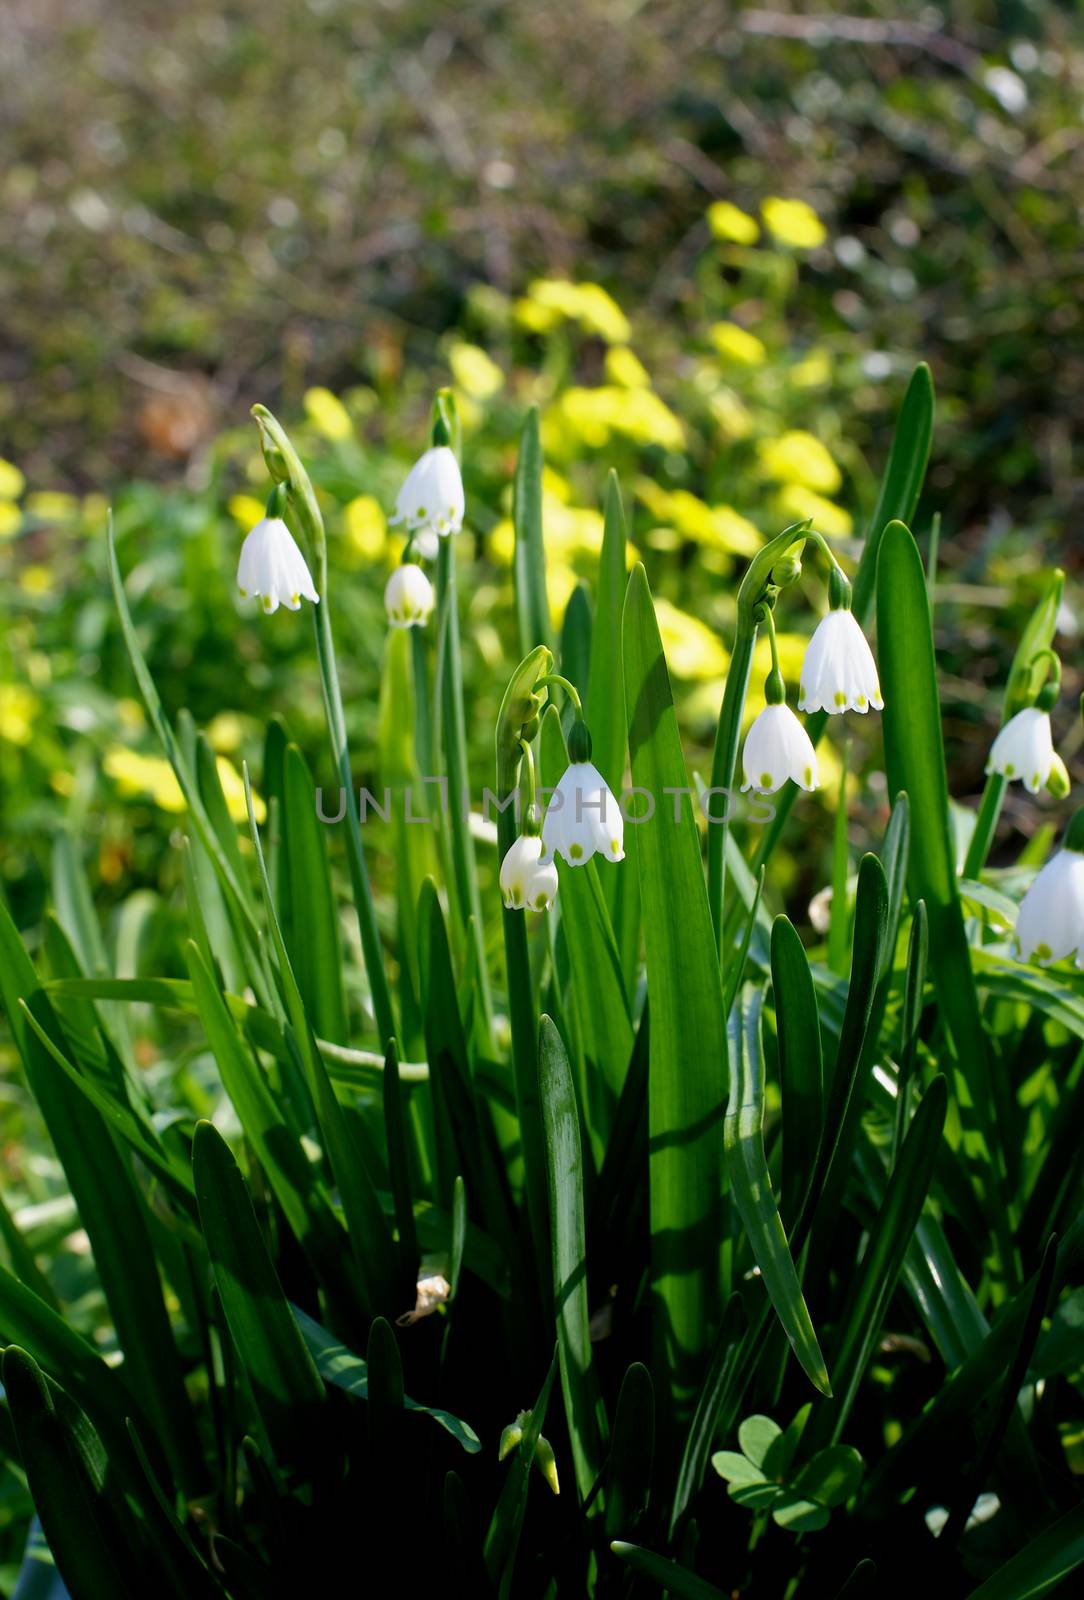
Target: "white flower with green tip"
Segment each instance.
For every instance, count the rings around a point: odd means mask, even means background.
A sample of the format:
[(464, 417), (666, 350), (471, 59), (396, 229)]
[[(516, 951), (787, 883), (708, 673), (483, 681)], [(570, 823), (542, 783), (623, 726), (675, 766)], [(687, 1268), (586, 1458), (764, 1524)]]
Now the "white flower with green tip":
[(319, 599), (305, 558), (282, 517), (287, 491), (279, 484), (269, 499), (267, 513), (248, 533), (242, 546), (237, 573), (238, 588), (242, 597), (259, 596), (265, 613), (273, 614), (281, 604), (294, 611), (299, 610), (302, 598), (317, 604)]
[(389, 623), (394, 627), (406, 628), (426, 625), (435, 605), (435, 595), (431, 582), (421, 567), (413, 563), (405, 563), (397, 568), (388, 579), (384, 593), (385, 609)]
[(507, 909), (544, 911), (553, 904), (558, 892), (558, 873), (555, 865), (550, 861), (543, 863), (541, 859), (543, 847), (542, 839), (536, 835), (525, 832), (515, 840), (506, 853), (500, 868), (499, 881), (503, 902)]
[(1015, 932), (1015, 943), (1021, 959), (1044, 965), (1074, 956), (1078, 967), (1084, 967), (1084, 811), (1079, 811), (1070, 824), (1062, 846), (1040, 870), (1025, 895), (1018, 913)]
[(869, 643), (850, 609), (850, 585), (838, 568), (832, 568), (829, 581), (830, 609), (820, 622), (807, 647), (800, 676), (798, 708), (807, 713), (822, 711), (834, 715), (850, 710), (865, 714), (871, 707), (880, 710), (883, 706), (876, 665)]
[(1009, 780), (1020, 780), (1031, 794), (1036, 794), (1047, 785), (1056, 760), (1049, 711), (1036, 704), (1015, 714), (998, 734), (991, 749), (986, 767), (987, 774), (999, 774)]

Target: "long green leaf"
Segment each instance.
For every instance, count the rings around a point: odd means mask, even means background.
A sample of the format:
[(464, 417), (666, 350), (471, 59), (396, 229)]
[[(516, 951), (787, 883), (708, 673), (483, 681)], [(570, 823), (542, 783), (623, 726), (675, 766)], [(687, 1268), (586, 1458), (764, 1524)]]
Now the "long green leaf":
[(670, 1531), (672, 1537), (689, 1504), (701, 1485), (725, 1397), (749, 1324), (745, 1306), (740, 1294), (734, 1293), (725, 1310), (707, 1373), (691, 1420), (672, 1501)]
[[(296, 1323), (323, 1380), (364, 1400), (369, 1399), (369, 1368), (367, 1362), (344, 1345), (300, 1308), (293, 1306), (292, 1310)], [(450, 1434), (468, 1454), (478, 1453), (482, 1447), (477, 1435), (469, 1425), (445, 1410), (425, 1405), (404, 1394), (402, 1404), (405, 1409), (429, 1416)]]
[(765, 1072), (760, 1030), (762, 995), (749, 986), (745, 999), (736, 1005), (730, 1024), (732, 1070), (730, 1098), (723, 1130), (729, 1180), (745, 1232), (777, 1316), (805, 1372), (816, 1388), (826, 1395), (832, 1393), (827, 1369), (811, 1322), (771, 1184), (763, 1142)]
[(878, 566), (878, 633), (885, 709), (883, 714), (886, 770), (890, 794), (907, 791), (913, 825), (908, 878), (912, 899), (926, 901), (933, 974), (955, 1060), (953, 1088), (969, 1151), (973, 1153), (972, 1174), (990, 1215), (1002, 1274), (1014, 1275), (1016, 1252), (1011, 1233), (1013, 1218), (1003, 1191), (1004, 1169), (990, 1107), (988, 1056), (956, 880), (931, 618), (921, 558), (911, 534), (901, 521), (892, 521), (883, 533)]
[(635, 1531), (649, 1505), (654, 1455), (655, 1423), (654, 1390), (648, 1370), (642, 1363), (634, 1362), (627, 1368), (618, 1397), (607, 1474), (606, 1535), (610, 1538)]
[(56, 1408), (43, 1374), (28, 1353), (11, 1345), (3, 1354), (3, 1383), (31, 1493), (55, 1562), (70, 1591), (85, 1600), (139, 1600), (149, 1575), (133, 1550), (122, 1537), (118, 1522), (94, 1488)]
[(792, 1227), (799, 1215), (814, 1172), (820, 1144), (823, 1112), (824, 1080), (820, 1024), (816, 995), (807, 957), (798, 934), (785, 916), (776, 917), (771, 936), (771, 968), (778, 1037), (779, 1061), (783, 1106), (781, 1212)]
[(838, 1442), (874, 1347), (903, 1264), (904, 1257), (927, 1196), (947, 1111), (947, 1089), (943, 1076), (934, 1077), (905, 1136), (865, 1252), (854, 1278), (841, 1319), (832, 1361), (837, 1383), (837, 1396), (819, 1409), (802, 1442), (811, 1454), (817, 1445)]
[(201, 1222), (222, 1307), (237, 1354), (251, 1382), (254, 1398), (276, 1455), (282, 1464), (299, 1465), (312, 1457), (314, 1427), (325, 1397), (322, 1382), (292, 1315), (261, 1234), (242, 1175), (226, 1143), (210, 1122), (198, 1123), (193, 1146), (193, 1169)]
[(683, 1600), (726, 1600), (724, 1592), (670, 1559), (642, 1547), (622, 1541), (615, 1541), (610, 1545), (613, 1552), (637, 1572), (650, 1579), (660, 1587)]
[(585, 1501), (602, 1470), (608, 1430), (590, 1339), (582, 1159), (579, 1115), (568, 1057), (557, 1029), (547, 1016), (541, 1017), (539, 1049), (539, 1084), (548, 1159), (552, 1258), (557, 1335), (564, 1403), (580, 1498)]
[(552, 647), (551, 623), (546, 585), (542, 508), (542, 474), (543, 468), (538, 409), (532, 406), (528, 412), (521, 435), (513, 486), (513, 521), (515, 530), (514, 585), (517, 621), (521, 654), (525, 656), (540, 645)]
[[(720, 1125), (727, 1096), (727, 1048), (719, 970), (703, 872), (700, 847), (661, 640), (644, 569), (638, 564), (630, 577), (623, 619), (623, 652), (631, 766), (634, 784), (656, 799), (655, 816), (635, 827), (651, 1010), (649, 1094), (651, 1253), (656, 1387), (670, 1397), (669, 1415), (677, 1427), (688, 1418), (703, 1372), (723, 1290), (721, 1266), (723, 1233)], [(678, 791), (679, 822), (667, 806), (668, 791)]]
[(1084, 1502), (1064, 1515), (1030, 1543), (969, 1596), (969, 1600), (1038, 1600), (1050, 1593), (1084, 1562)]
[(284, 935), (307, 1014), (317, 1035), (339, 1045), (347, 1042), (346, 1006), (342, 983), (342, 960), (337, 911), (331, 883), (323, 825), (317, 818), (313, 778), (299, 749), (292, 744), (286, 750), (284, 764), (284, 805), (282, 832), (289, 883), (290, 922), (284, 925)]
[(264, 904), (278, 963), (285, 1003), (312, 1097), (334, 1179), (337, 1186), (359, 1279), (359, 1289), (370, 1316), (383, 1309), (394, 1310), (397, 1261), (387, 1221), (362, 1152), (332, 1086), (312, 1032), (273, 905), (268, 875), (252, 804), (247, 768), (244, 772), (251, 835), (257, 859)]
[[(125, 1358), (126, 1375), (170, 1454), (172, 1464), (188, 1485), (201, 1477), (200, 1454), (149, 1231), (145, 1205), (126, 1160), (103, 1119), (58, 1064), (52, 1050), (63, 1053), (66, 1041), (3, 901), (0, 896), (0, 996), (32, 1092), (43, 1115), (91, 1245), (96, 1267)], [(49, 1038), (52, 1048), (47, 1050), (41, 1036)]]

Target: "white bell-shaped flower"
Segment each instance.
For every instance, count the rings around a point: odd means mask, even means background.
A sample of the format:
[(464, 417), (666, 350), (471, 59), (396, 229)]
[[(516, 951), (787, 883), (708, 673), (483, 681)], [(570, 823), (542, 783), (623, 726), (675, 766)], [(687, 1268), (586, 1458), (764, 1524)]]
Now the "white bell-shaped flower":
[(1031, 794), (1036, 794), (1046, 786), (1055, 762), (1049, 711), (1036, 705), (1027, 708), (1014, 715), (998, 734), (992, 746), (985, 772), (999, 774), (1010, 780), (1019, 779)]
[(405, 628), (425, 625), (434, 609), (435, 595), (431, 582), (421, 567), (412, 563), (405, 563), (397, 568), (390, 576), (385, 587), (384, 600), (387, 617), (392, 626)]
[(536, 835), (523, 834), (516, 839), (506, 853), (500, 868), (499, 881), (503, 902), (508, 909), (534, 910), (543, 911), (553, 904), (558, 891), (558, 872), (552, 861), (541, 862), (543, 846), (542, 839)]
[(769, 703), (757, 716), (747, 734), (743, 751), (743, 793), (751, 789), (760, 794), (776, 792), (789, 778), (807, 792), (818, 787), (818, 771), (815, 750), (802, 724), (785, 703)]
[(280, 517), (266, 516), (253, 527), (244, 540), (238, 565), (237, 582), (242, 598), (254, 594), (260, 597), (263, 610), (270, 615), (281, 604), (296, 612), (303, 598), (315, 603), (319, 600), (309, 569), (302, 553), (284, 521)]
[(597, 853), (614, 862), (623, 860), (623, 817), (618, 802), (598, 770), (589, 760), (571, 761), (553, 793), (546, 811), (542, 831), (545, 861), (551, 861), (557, 852), (572, 866), (581, 866)]
[(422, 455), (411, 469), (399, 493), (395, 513), (390, 520), (393, 525), (404, 524), (420, 554), (427, 555), (431, 547), (434, 553), (433, 538), (457, 533), (461, 530), (465, 509), (464, 487), (458, 461), (448, 444), (435, 444)]
[(850, 709), (864, 714), (871, 707), (883, 709), (877, 670), (871, 649), (859, 624), (849, 609), (843, 606), (831, 610), (823, 617), (807, 646), (800, 677), (798, 708), (805, 713), (821, 711), (836, 715)]
[(1080, 850), (1063, 845), (1037, 874), (1022, 901), (1017, 918), (1015, 940), (1021, 959), (1045, 964), (1075, 955), (1077, 966), (1084, 966), (1084, 854)]

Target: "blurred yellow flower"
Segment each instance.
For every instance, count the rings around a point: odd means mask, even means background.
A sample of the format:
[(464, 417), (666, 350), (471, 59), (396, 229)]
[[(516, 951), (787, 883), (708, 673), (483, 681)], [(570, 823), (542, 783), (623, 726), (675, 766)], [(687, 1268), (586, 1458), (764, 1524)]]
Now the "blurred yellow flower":
[(812, 388), (821, 387), (828, 383), (831, 377), (831, 362), (827, 351), (818, 348), (811, 351), (791, 368), (789, 376), (791, 384), (801, 388)]
[[(547, 331), (561, 318), (578, 323), (584, 332), (598, 336), (609, 343), (622, 344), (629, 340), (631, 331), (628, 319), (609, 293), (600, 285), (588, 282), (577, 284), (567, 280), (541, 279), (531, 283), (526, 300), (517, 302), (515, 309), (517, 320), (534, 331)], [(531, 308), (535, 308), (543, 313), (540, 320)]]
[(230, 515), (245, 533), (249, 531), (265, 516), (265, 505), (254, 497), (246, 494), (235, 494), (228, 501), (227, 508)]
[(759, 228), (756, 219), (729, 201), (716, 201), (708, 208), (707, 217), (710, 229), (716, 238), (741, 244), (754, 244), (759, 236)]
[(24, 568), (19, 577), (19, 583), (24, 592), (29, 595), (40, 596), (48, 593), (54, 588), (54, 577), (51, 569), (43, 564), (31, 564)]
[(546, 570), (546, 588), (552, 624), (556, 627), (560, 627), (570, 598), (580, 579), (574, 568), (560, 561), (548, 560)]
[(734, 440), (746, 439), (753, 430), (754, 422), (751, 412), (734, 392), (726, 388), (718, 388), (710, 394), (708, 404), (713, 418), (724, 437)]
[(73, 495), (58, 491), (38, 491), (28, 496), (24, 504), (26, 512), (42, 520), (56, 522), (65, 522), (75, 519), (79, 513), (79, 500)]
[(671, 450), (682, 450), (685, 444), (684, 428), (678, 418), (652, 390), (644, 388), (629, 389), (609, 385), (591, 389), (574, 386), (564, 391), (547, 411), (543, 420), (543, 437), (546, 447), (560, 453), (570, 453), (578, 443), (594, 448), (603, 448), (614, 434), (623, 435), (639, 443), (656, 445)]
[(145, 712), (141, 702), (131, 697), (122, 697), (116, 701), (115, 708), (122, 726), (132, 730), (142, 728), (145, 723)]
[[(551, 574), (550, 563), (570, 566), (579, 556), (597, 556), (601, 549), (603, 536), (603, 518), (597, 510), (572, 507), (543, 489), (543, 518), (544, 540), (547, 562), (547, 583)], [(510, 519), (504, 519), (493, 528), (488, 538), (491, 557), (502, 564), (512, 564), (515, 543), (514, 525)]]
[(449, 365), (455, 384), (467, 395), (479, 400), (489, 399), (501, 389), (505, 378), (500, 368), (481, 347), (470, 343), (457, 341), (450, 348), (448, 354)]
[(637, 356), (628, 346), (618, 345), (607, 350), (605, 361), (605, 374), (610, 383), (627, 388), (651, 387), (651, 381), (649, 375)]
[(709, 331), (713, 343), (720, 356), (726, 360), (745, 366), (757, 366), (763, 364), (767, 357), (766, 347), (756, 335), (730, 321), (723, 321), (713, 325)]
[(308, 389), (303, 397), (303, 405), (307, 416), (317, 432), (329, 440), (338, 442), (351, 438), (354, 432), (352, 420), (341, 400), (325, 387), (316, 387)]
[(786, 521), (795, 521), (811, 518), (816, 530), (829, 537), (848, 538), (853, 532), (853, 519), (848, 511), (834, 502), (801, 485), (791, 483), (781, 491), (778, 501), (781, 514)]
[(0, 458), (0, 499), (9, 500), (17, 500), (21, 495), (25, 487), (25, 477), (18, 467), (5, 459)]
[(377, 499), (370, 495), (359, 495), (346, 504), (344, 511), (345, 530), (348, 545), (352, 552), (367, 561), (376, 562), (384, 558), (387, 550), (387, 523), (384, 511)]
[[(219, 754), (216, 758), (216, 768), (229, 815), (235, 822), (247, 824), (248, 814), (243, 777), (224, 755)], [(253, 814), (258, 825), (266, 821), (266, 807), (261, 797), (253, 790)]]
[(564, 504), (570, 503), (572, 499), (572, 487), (567, 478), (558, 472), (548, 464), (544, 464), (542, 482), (544, 494), (550, 496)]
[(28, 689), (18, 684), (0, 684), (0, 738), (17, 745), (24, 746), (30, 743), (33, 736), (33, 723), (40, 707), (39, 699)]
[(636, 480), (635, 489), (638, 497), (654, 516), (675, 529), (686, 538), (733, 555), (752, 556), (760, 549), (763, 541), (757, 527), (732, 508), (725, 505), (710, 506), (686, 490), (666, 490), (650, 479), (642, 477)]
[(803, 430), (792, 430), (778, 437), (763, 440), (757, 448), (762, 468), (768, 476), (786, 483), (794, 483), (823, 493), (832, 494), (840, 487), (842, 480), (840, 470), (824, 445), (811, 434)]
[(120, 745), (108, 747), (103, 758), (103, 768), (107, 776), (113, 779), (124, 797), (148, 794), (160, 808), (168, 812), (179, 813), (186, 809), (186, 802), (171, 766), (164, 758), (145, 756)]
[(13, 536), (21, 526), (22, 515), (19, 507), (11, 501), (0, 499), (0, 538), (7, 538)]
[(212, 749), (221, 754), (235, 752), (240, 746), (243, 733), (241, 721), (235, 712), (225, 711), (217, 714), (207, 727), (206, 734)]
[(681, 610), (661, 596), (653, 602), (668, 668), (675, 677), (690, 680), (718, 678), (726, 672), (729, 662), (728, 653), (714, 632), (698, 619)]
[[(186, 810), (185, 798), (171, 766), (164, 758), (143, 755), (124, 746), (114, 745), (106, 750), (103, 760), (103, 770), (115, 782), (122, 796), (147, 795), (161, 810), (179, 815)], [(243, 779), (232, 764), (223, 755), (216, 758), (216, 768), (230, 817), (237, 822), (246, 822), (247, 818)], [(261, 798), (253, 793), (253, 809), (257, 822), (262, 823), (266, 817), (266, 808)]]
[(811, 206), (800, 200), (771, 197), (764, 200), (761, 209), (765, 224), (779, 243), (797, 249), (812, 249), (822, 244), (827, 237), (827, 230)]

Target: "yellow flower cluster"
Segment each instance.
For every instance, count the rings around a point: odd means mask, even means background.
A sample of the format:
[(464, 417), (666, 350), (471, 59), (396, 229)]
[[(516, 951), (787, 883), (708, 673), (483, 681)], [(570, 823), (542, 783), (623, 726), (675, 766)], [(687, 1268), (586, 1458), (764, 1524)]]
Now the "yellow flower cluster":
[[(815, 210), (805, 201), (772, 196), (762, 202), (761, 213), (765, 227), (778, 244), (797, 250), (813, 249), (824, 243), (828, 233)], [(744, 245), (754, 245), (760, 237), (760, 228), (755, 218), (728, 201), (717, 201), (708, 208), (707, 221), (714, 237), (722, 241)]]
[[(171, 764), (162, 757), (142, 755), (126, 746), (117, 744), (107, 748), (103, 760), (104, 771), (116, 784), (122, 796), (130, 797), (144, 795), (163, 811), (177, 815), (186, 811), (186, 801)], [(243, 823), (248, 821), (243, 779), (227, 757), (220, 755), (216, 759), (216, 768), (229, 814), (235, 822)], [(253, 793), (253, 809), (257, 822), (262, 823), (266, 818), (266, 806), (260, 797)]]
[(733, 556), (750, 557), (759, 550), (763, 541), (757, 527), (728, 505), (709, 505), (685, 489), (667, 490), (649, 478), (641, 477), (636, 481), (635, 491), (639, 499), (662, 525), (671, 527), (686, 539)]
[(627, 317), (608, 292), (600, 285), (588, 282), (582, 283), (553, 279), (540, 279), (531, 283), (526, 296), (515, 302), (514, 315), (518, 324), (531, 332), (547, 333), (564, 321), (576, 323), (585, 333), (598, 337), (611, 344), (626, 344), (632, 332)]
[(543, 421), (543, 444), (546, 449), (561, 458), (574, 454), (578, 447), (604, 448), (615, 434), (642, 444), (654, 444), (673, 451), (684, 450), (686, 440), (682, 423), (658, 395), (646, 387), (620, 387), (612, 384), (593, 388), (574, 386), (564, 391), (546, 411)]

